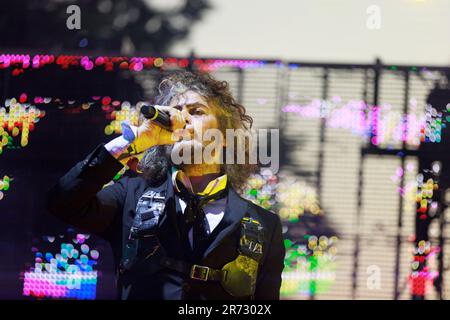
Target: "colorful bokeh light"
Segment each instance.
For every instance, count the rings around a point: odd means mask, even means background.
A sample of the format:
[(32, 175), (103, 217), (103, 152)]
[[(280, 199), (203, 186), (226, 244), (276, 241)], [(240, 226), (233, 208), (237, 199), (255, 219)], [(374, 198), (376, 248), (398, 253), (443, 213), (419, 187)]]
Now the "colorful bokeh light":
[(447, 117), (441, 112), (439, 112), (430, 105), (426, 105), (423, 113), (416, 112), (416, 108), (414, 100), (410, 100), (412, 113), (404, 114), (402, 112), (393, 110), (392, 106), (388, 104), (377, 106), (369, 106), (364, 101), (352, 100), (344, 103), (340, 97), (334, 97), (331, 101), (315, 99), (304, 105), (298, 104), (289, 104), (283, 107), (282, 111), (288, 113), (293, 113), (303, 118), (324, 118), (326, 121), (326, 126), (330, 128), (338, 128), (351, 130), (353, 134), (360, 135), (363, 139), (370, 140), (371, 144), (381, 147), (389, 147), (398, 142), (405, 142), (412, 146), (418, 146), (424, 142), (437, 143), (441, 141), (442, 129), (447, 126)]
[[(91, 299), (96, 299), (97, 272), (94, 268), (99, 257), (99, 252), (84, 242), (90, 237), (84, 234), (77, 234), (72, 240), (72, 242), (62, 242), (58, 253), (47, 252), (43, 253), (34, 247), (32, 250), (35, 254), (34, 268), (24, 273), (24, 280), (23, 295), (38, 298), (50, 298)], [(57, 237), (49, 236), (44, 238), (51, 244), (51, 248), (55, 246), (54, 242)]]
[[(4, 148), (13, 148), (17, 147), (16, 144), (20, 144), (20, 147), (24, 147), (28, 145), (30, 132), (34, 130), (36, 124), (45, 116), (45, 112), (40, 110), (33, 105), (18, 102), (16, 98), (14, 98), (5, 100), (5, 107), (0, 107), (0, 155)], [(23, 93), (20, 100), (26, 100)]]

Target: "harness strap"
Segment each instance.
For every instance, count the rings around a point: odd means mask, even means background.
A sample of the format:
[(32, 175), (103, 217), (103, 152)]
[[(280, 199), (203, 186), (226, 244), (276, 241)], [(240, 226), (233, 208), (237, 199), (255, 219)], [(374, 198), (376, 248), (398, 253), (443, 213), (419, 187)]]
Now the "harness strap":
[(211, 281), (218, 282), (225, 281), (227, 276), (227, 271), (215, 269), (205, 266), (198, 265), (194, 264), (194, 265), (187, 263), (183, 261), (177, 260), (167, 257), (162, 257), (159, 263), (163, 266), (181, 273), (187, 275), (192, 279), (203, 281)]
[(263, 252), (264, 231), (259, 221), (252, 218), (247, 214), (241, 221), (241, 235), (239, 245), (239, 252), (243, 255), (249, 257), (253, 259), (258, 263), (262, 260)]
[[(264, 229), (260, 222), (250, 217), (249, 211), (240, 221), (241, 232), (238, 250), (239, 254), (236, 259), (226, 264), (221, 270), (173, 259), (166, 255), (159, 243), (156, 249), (148, 245), (146, 241), (157, 237), (159, 219), (165, 208), (165, 191), (160, 191), (146, 190), (139, 200), (136, 209), (136, 214), (125, 249), (122, 270), (131, 269), (134, 264), (151, 256), (153, 260), (154, 266), (161, 266), (175, 271), (185, 275), (192, 279), (200, 281), (220, 282), (222, 286), (230, 295), (238, 297), (253, 297), (255, 290), (259, 266), (263, 257)], [(155, 253), (155, 249), (160, 254), (159, 258)]]
[[(253, 282), (256, 281), (256, 270), (263, 254), (262, 246), (263, 238), (263, 229), (259, 222), (251, 218), (248, 215), (241, 220), (241, 236), (239, 248), (240, 255), (238, 258), (239, 261), (251, 269), (254, 274), (252, 274)], [(192, 279), (203, 281), (213, 281), (226, 283), (229, 270), (220, 270), (195, 264), (194, 265), (183, 261), (173, 259), (164, 255), (160, 260), (160, 264), (164, 267), (168, 268), (189, 276)]]

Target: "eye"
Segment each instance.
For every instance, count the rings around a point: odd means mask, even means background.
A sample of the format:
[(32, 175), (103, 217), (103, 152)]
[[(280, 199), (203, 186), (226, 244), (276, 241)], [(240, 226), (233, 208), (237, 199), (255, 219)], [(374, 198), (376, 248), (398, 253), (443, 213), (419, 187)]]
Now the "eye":
[(190, 114), (193, 115), (202, 115), (206, 113), (200, 108), (194, 108), (190, 110)]

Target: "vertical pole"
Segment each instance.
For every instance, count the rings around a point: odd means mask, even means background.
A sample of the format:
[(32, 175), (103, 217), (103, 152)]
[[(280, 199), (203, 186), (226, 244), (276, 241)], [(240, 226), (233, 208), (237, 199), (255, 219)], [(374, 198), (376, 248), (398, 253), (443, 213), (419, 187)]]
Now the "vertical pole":
[[(329, 93), (329, 70), (326, 66), (323, 71), (322, 81), (322, 97), (321, 95), (322, 102), (320, 108), (320, 131), (319, 146), (318, 163), (317, 176), (316, 187), (318, 198), (320, 204), (322, 196), (322, 175), (324, 158), (325, 140), (327, 116), (328, 110), (325, 109), (328, 107), (326, 103), (322, 103), (327, 101)], [(316, 289), (316, 282), (313, 278), (310, 282), (310, 298), (312, 301), (315, 297)], [(317, 260), (312, 258), (313, 270), (314, 272), (317, 267)]]
[[(440, 300), (444, 300), (443, 290), (444, 278), (444, 247), (445, 243), (444, 234), (444, 228), (446, 223), (445, 218), (445, 210), (443, 207), (443, 203), (442, 199), (445, 199), (444, 189), (439, 189), (438, 191), (439, 195), (437, 200), (438, 206), (436, 214), (438, 215), (439, 221), (439, 246), (440, 250), (437, 256), (438, 262), (438, 278), (436, 282), (438, 294)], [(441, 168), (441, 173), (445, 164), (443, 161)]]
[(237, 100), (239, 104), (243, 104), (244, 90), (244, 70), (240, 67), (237, 68), (238, 78), (238, 87), (237, 96)]
[(407, 137), (408, 124), (406, 117), (408, 113), (409, 94), (410, 80), (409, 71), (405, 71), (404, 78), (405, 76), (405, 86), (404, 99), (403, 112), (402, 135), (402, 149), (403, 153), (400, 155), (401, 159), (401, 167), (403, 171), (400, 182), (400, 191), (397, 225), (396, 250), (395, 270), (394, 289), (394, 300), (398, 300), (400, 294), (399, 290), (400, 268), (401, 240), (402, 241), (401, 237), (403, 214), (404, 208), (403, 193), (405, 182), (404, 178), (405, 166), (405, 160), (406, 142), (404, 138)]
[[(325, 103), (321, 103), (320, 112), (320, 133), (319, 144), (318, 165), (317, 176), (316, 187), (318, 195), (318, 200), (320, 204), (321, 198), (322, 175), (324, 156), (325, 135), (326, 131), (326, 120), (327, 122), (326, 116), (327, 110), (324, 109), (327, 107)], [(323, 82), (322, 93), (322, 101), (326, 101), (328, 99), (329, 85), (329, 69), (325, 68), (322, 78)]]
[[(364, 184), (363, 178), (364, 172), (364, 162), (365, 154), (362, 147), (361, 150), (358, 177), (357, 209), (356, 222), (355, 240), (353, 257), (352, 288), (352, 299), (356, 299), (357, 293), (357, 286), (358, 274), (359, 260), (360, 238), (359, 230), (361, 222), (362, 200), (362, 195)], [(374, 73), (374, 86), (373, 88), (374, 92), (373, 97), (372, 106), (378, 107), (379, 99), (379, 84), (382, 66), (381, 60), (377, 58), (375, 63), (373, 67)], [(373, 132), (370, 128), (369, 148), (373, 148), (370, 144), (372, 139)], [(366, 74), (366, 82), (367, 80), (367, 72)]]

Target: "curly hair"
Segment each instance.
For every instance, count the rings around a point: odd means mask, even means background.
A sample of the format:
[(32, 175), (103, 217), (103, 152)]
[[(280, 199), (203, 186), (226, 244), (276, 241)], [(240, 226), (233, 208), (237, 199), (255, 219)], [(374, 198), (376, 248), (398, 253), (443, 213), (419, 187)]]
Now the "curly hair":
[[(232, 95), (227, 82), (214, 79), (209, 73), (197, 73), (185, 71), (176, 71), (165, 77), (160, 83), (158, 89), (158, 94), (155, 99), (155, 104), (160, 105), (169, 105), (174, 98), (188, 91), (193, 91), (205, 98), (209, 105), (214, 106), (213, 110), (215, 110), (221, 132), (225, 137), (226, 129), (239, 129), (246, 131), (251, 129), (253, 122), (252, 117), (247, 114), (245, 107), (238, 103)], [(250, 175), (256, 171), (258, 165), (249, 163), (250, 144), (245, 143), (245, 164), (239, 164), (233, 163), (228, 165), (225, 161), (221, 166), (221, 172), (227, 175), (232, 186), (238, 191), (242, 191), (245, 183)], [(149, 162), (156, 160), (149, 154), (155, 155), (153, 148), (160, 148), (159, 154), (167, 154), (167, 148), (157, 146), (148, 150), (149, 155), (146, 154), (141, 161), (140, 167), (146, 177), (151, 179), (149, 169), (153, 167), (152, 174), (155, 174), (154, 165)], [(238, 148), (234, 148), (234, 160), (237, 156)], [(237, 137), (235, 138), (234, 145), (236, 145)], [(161, 170), (167, 172), (168, 168)]]

